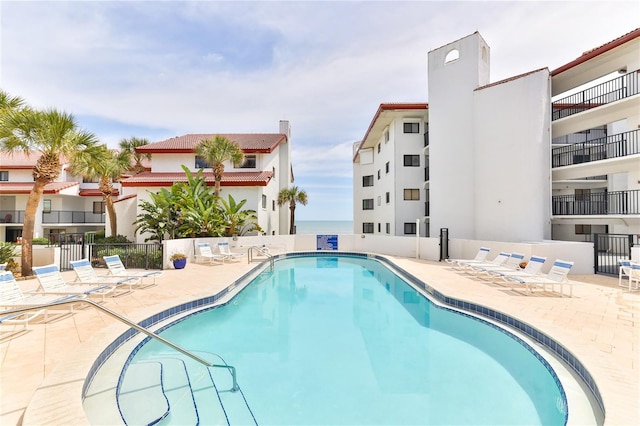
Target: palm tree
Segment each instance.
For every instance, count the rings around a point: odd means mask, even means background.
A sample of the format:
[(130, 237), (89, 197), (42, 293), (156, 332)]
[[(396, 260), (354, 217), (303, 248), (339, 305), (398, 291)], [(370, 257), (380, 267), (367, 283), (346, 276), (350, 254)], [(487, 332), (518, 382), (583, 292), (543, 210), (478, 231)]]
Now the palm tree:
[(299, 203), (303, 205), (306, 205), (308, 201), (306, 192), (304, 190), (300, 190), (297, 186), (291, 186), (293, 187), (281, 189), (279, 193), (277, 202), (279, 206), (289, 203), (290, 215), (290, 229), (289, 233), (294, 235), (295, 227), (295, 213), (296, 203)]
[(28, 197), (23, 226), (21, 271), (23, 276), (32, 275), (32, 244), (36, 214), (45, 186), (49, 183), (55, 181), (61, 173), (61, 156), (72, 161), (77, 155), (90, 155), (97, 143), (96, 137), (91, 133), (80, 129), (72, 115), (52, 109), (37, 111), (26, 108), (17, 111), (13, 110), (2, 110), (0, 114), (0, 149), (8, 153), (23, 151), (28, 155), (37, 152), (41, 154), (37, 161), (32, 173), (34, 184)]
[(136, 151), (136, 148), (141, 146), (148, 145), (149, 141), (144, 138), (140, 138), (132, 137), (127, 139), (122, 139), (119, 144), (120, 149), (123, 151), (129, 152), (133, 159), (135, 163), (133, 167), (133, 171), (137, 174), (145, 171), (145, 167), (141, 164), (143, 159), (151, 160), (151, 154), (142, 154)]
[(10, 96), (7, 92), (0, 90), (0, 111), (5, 110), (18, 110), (26, 106), (25, 102), (22, 98), (15, 96)]
[(215, 196), (219, 198), (221, 181), (224, 171), (224, 167), (223, 163), (226, 161), (231, 161), (235, 163), (241, 163), (244, 159), (244, 155), (241, 148), (236, 142), (232, 141), (225, 137), (217, 134), (215, 137), (201, 141), (196, 147), (196, 154), (204, 159), (212, 167), (215, 180)]
[(117, 236), (117, 218), (113, 200), (114, 192), (113, 182), (121, 178), (123, 174), (131, 169), (131, 155), (129, 151), (117, 151), (109, 149), (104, 145), (99, 145), (94, 156), (81, 155), (74, 158), (69, 171), (76, 176), (81, 176), (88, 179), (99, 178), (99, 189), (102, 194), (109, 220), (110, 228), (112, 236)]

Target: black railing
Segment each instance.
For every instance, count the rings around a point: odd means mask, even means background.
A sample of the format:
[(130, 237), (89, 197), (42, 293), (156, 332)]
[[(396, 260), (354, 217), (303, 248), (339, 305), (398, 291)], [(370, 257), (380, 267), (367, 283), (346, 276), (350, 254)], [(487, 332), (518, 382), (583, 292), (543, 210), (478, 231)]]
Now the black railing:
[(162, 245), (158, 244), (144, 244), (123, 243), (119, 244), (89, 244), (89, 258), (94, 267), (106, 267), (103, 256), (118, 255), (126, 268), (139, 269), (162, 269), (163, 254)]
[(429, 216), (430, 214), (430, 202), (428, 201), (426, 202), (425, 203), (425, 216)]
[(559, 216), (566, 215), (636, 215), (640, 214), (640, 190), (623, 191), (605, 192), (586, 194), (581, 194), (577, 197), (573, 195), (552, 196), (552, 209), (553, 215)]
[(101, 213), (95, 213), (88, 211), (51, 211), (49, 212), (43, 212), (42, 217), (42, 222), (47, 224), (56, 223), (105, 223), (105, 214)]
[(553, 148), (552, 151), (552, 167), (558, 167), (584, 163), (602, 160), (610, 158), (617, 158), (636, 154), (640, 154), (640, 144), (639, 140), (640, 130), (636, 130), (608, 136), (596, 139), (586, 142), (576, 143), (571, 145)]
[(429, 181), (430, 177), (429, 171), (429, 167), (425, 167), (424, 170), (424, 182)]
[(552, 103), (552, 120), (560, 119), (603, 105), (638, 94), (638, 71), (633, 71), (624, 75), (579, 92), (556, 101)]
[(25, 211), (23, 210), (0, 210), (0, 223), (24, 223)]

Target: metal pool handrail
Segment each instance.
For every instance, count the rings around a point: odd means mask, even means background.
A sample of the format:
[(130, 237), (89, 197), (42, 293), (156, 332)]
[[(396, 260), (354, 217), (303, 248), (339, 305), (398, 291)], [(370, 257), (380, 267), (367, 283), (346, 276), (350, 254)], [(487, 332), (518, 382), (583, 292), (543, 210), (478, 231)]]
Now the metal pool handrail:
[(247, 259), (250, 264), (253, 260), (253, 251), (254, 249), (258, 250), (261, 254), (268, 258), (270, 263), (270, 269), (273, 270), (274, 264), (274, 258), (265, 248), (258, 246), (254, 245), (249, 247)]
[(88, 299), (70, 299), (41, 305), (35, 305), (27, 307), (8, 310), (1, 312), (3, 316), (10, 315), (19, 314), (30, 311), (72, 304), (85, 303), (99, 310), (146, 335), (166, 345), (179, 352), (208, 367), (220, 367), (227, 368), (232, 372), (235, 388), (236, 384), (236, 372), (234, 367), (228, 366), (220, 366), (213, 364), (206, 360), (169, 341), (147, 329), (137, 324), (115, 312)]

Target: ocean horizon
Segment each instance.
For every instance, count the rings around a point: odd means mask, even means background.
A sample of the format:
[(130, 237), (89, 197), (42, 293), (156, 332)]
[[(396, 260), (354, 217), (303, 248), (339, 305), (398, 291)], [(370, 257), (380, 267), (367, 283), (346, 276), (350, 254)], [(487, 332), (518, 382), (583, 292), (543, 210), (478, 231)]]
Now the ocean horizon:
[(340, 234), (353, 234), (353, 220), (296, 220), (295, 224), (296, 226), (296, 234), (300, 235), (311, 234), (333, 235)]

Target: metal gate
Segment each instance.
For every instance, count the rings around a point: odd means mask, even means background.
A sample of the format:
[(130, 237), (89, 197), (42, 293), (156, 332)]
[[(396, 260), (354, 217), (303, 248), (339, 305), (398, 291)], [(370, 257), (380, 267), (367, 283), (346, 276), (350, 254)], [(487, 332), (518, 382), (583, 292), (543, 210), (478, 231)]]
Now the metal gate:
[(598, 274), (613, 275), (617, 276), (619, 273), (619, 261), (623, 259), (631, 259), (631, 247), (638, 244), (638, 235), (616, 234), (593, 234), (594, 250), (594, 272)]
[(61, 271), (71, 270), (72, 268), (70, 262), (73, 261), (83, 259), (85, 256), (85, 248), (84, 233), (65, 233), (63, 234), (50, 234), (49, 240), (52, 244), (57, 245), (60, 249), (60, 264), (59, 266)]

